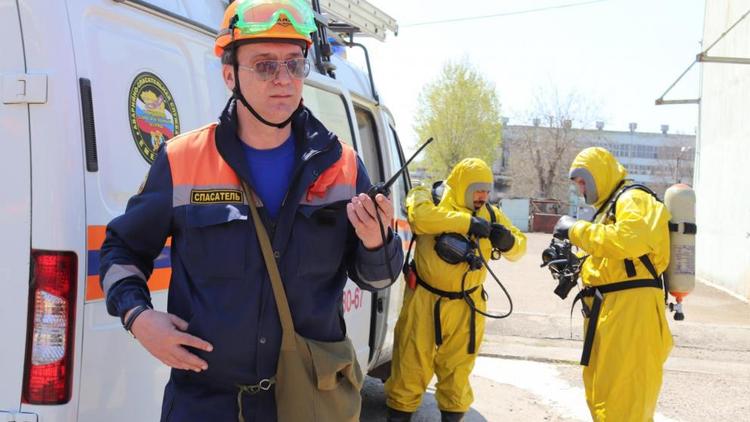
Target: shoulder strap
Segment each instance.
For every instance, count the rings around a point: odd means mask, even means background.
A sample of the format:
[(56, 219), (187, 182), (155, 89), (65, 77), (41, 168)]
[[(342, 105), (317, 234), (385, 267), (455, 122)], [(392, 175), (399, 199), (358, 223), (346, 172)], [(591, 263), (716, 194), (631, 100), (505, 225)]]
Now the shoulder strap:
[(614, 217), (616, 214), (616, 204), (622, 194), (632, 189), (637, 189), (642, 190), (652, 195), (657, 201), (662, 202), (656, 193), (647, 186), (642, 184), (636, 183), (625, 185), (627, 180), (622, 180), (612, 193), (596, 212), (591, 220), (594, 221), (598, 215), (605, 211)]
[(630, 190), (635, 189), (641, 190), (648, 193), (654, 197), (658, 202), (662, 202), (656, 193), (647, 186), (642, 184), (635, 183), (623, 187), (617, 192), (612, 201), (611, 213), (614, 217), (616, 214), (616, 208), (617, 202), (621, 195)]
[(490, 215), (490, 223), (492, 224), (496, 223), (496, 217), (494, 211), (489, 203), (485, 203), (486, 208)]
[[(639, 259), (649, 272), (654, 279), (659, 279), (659, 275), (656, 270), (653, 264), (647, 254), (645, 254), (641, 256), (640, 255)], [(636, 272), (633, 260), (625, 258), (624, 261), (627, 277), (634, 277), (636, 274)]]
[(293, 322), (285, 291), (267, 232), (261, 220), (255, 204), (255, 196), (246, 183), (242, 180), (242, 186), (248, 202), (266, 266), (270, 277), (273, 292), (277, 307), (278, 312), (282, 327), (282, 350), (296, 350), (295, 334)]
[(610, 205), (612, 201), (614, 196), (619, 192), (619, 190), (625, 182), (625, 180), (621, 180), (618, 184), (613, 191), (597, 210), (591, 219), (591, 221), (595, 221), (597, 216), (606, 210), (609, 205)]
[(416, 240), (417, 236), (417, 235), (412, 232), (412, 237), (409, 243), (408, 249), (405, 258), (403, 268), (403, 272), (405, 275), (410, 271), (411, 267), (411, 263), (410, 259), (412, 248)]
[[(614, 196), (612, 206), (610, 212), (614, 219), (616, 216), (616, 208), (617, 202), (621, 195), (630, 190), (634, 189), (638, 189), (646, 192), (653, 196), (657, 201), (662, 202), (656, 193), (647, 186), (642, 184), (635, 183), (622, 187)], [(654, 280), (660, 280), (660, 276), (646, 253), (638, 258), (649, 272)], [(635, 265), (631, 259), (625, 259), (624, 262), (627, 276), (632, 277), (636, 275)]]

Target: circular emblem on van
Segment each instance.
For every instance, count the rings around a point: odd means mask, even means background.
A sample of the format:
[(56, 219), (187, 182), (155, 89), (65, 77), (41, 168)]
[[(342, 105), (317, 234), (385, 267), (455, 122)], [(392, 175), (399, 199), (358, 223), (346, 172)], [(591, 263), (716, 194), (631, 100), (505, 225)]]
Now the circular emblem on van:
[(131, 131), (137, 148), (143, 157), (148, 163), (152, 163), (161, 144), (178, 134), (180, 130), (178, 113), (173, 97), (162, 80), (154, 74), (148, 72), (144, 72), (137, 75), (130, 88), (128, 102), (129, 117)]

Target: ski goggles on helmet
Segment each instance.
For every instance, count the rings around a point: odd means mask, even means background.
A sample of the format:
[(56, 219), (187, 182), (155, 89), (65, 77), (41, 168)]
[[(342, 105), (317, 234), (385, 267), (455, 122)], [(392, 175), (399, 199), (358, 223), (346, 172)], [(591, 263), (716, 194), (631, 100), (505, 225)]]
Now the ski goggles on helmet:
[(298, 34), (306, 36), (317, 30), (314, 19), (314, 15), (308, 4), (303, 0), (246, 0), (239, 3), (236, 10), (237, 20), (235, 26), (241, 33), (251, 35), (267, 32), (277, 24), (284, 26), (291, 25)]
[(239, 69), (244, 69), (255, 73), (261, 80), (266, 81), (276, 78), (282, 67), (285, 67), (290, 77), (296, 79), (303, 79), (309, 74), (310, 68), (310, 64), (306, 58), (294, 58), (285, 60), (267, 60), (259, 61), (250, 66), (242, 65), (238, 65)]
[(220, 33), (217, 37), (214, 52), (219, 57), (222, 51), (234, 42), (255, 39), (277, 39), (303, 42), (309, 47), (311, 43), (310, 33), (317, 31), (313, 12), (306, 0), (236, 0), (226, 9)]

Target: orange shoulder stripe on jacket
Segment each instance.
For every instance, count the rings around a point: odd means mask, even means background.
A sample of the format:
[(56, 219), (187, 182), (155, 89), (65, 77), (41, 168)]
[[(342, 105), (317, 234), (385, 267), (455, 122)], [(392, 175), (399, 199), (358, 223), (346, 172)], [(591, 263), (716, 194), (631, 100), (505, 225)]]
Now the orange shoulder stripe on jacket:
[(184, 185), (199, 186), (234, 185), (240, 183), (235, 173), (218, 153), (214, 137), (216, 122), (195, 130), (182, 134), (168, 141), (166, 147), (174, 186)]
[(341, 143), (342, 149), (342, 155), (337, 161), (322, 173), (308, 189), (307, 193), (302, 202), (306, 204), (314, 205), (335, 202), (341, 200), (349, 199), (356, 194), (356, 187), (358, 171), (357, 159), (357, 155), (351, 146)]

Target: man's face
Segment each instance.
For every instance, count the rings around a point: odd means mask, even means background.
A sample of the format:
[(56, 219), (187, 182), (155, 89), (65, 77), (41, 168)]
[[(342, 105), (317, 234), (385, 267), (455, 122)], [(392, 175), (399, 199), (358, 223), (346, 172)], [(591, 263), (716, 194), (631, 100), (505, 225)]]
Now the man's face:
[(478, 210), (486, 204), (488, 200), (490, 191), (486, 190), (478, 190), (473, 193), (473, 205), (475, 210)]
[(585, 195), (586, 190), (586, 185), (584, 179), (580, 177), (574, 177), (572, 180), (576, 187), (578, 192), (579, 196), (584, 197)]
[[(260, 61), (281, 61), (304, 57), (300, 46), (287, 43), (268, 43), (247, 44), (240, 46), (237, 50), (237, 60), (240, 66), (239, 70), (240, 86), (243, 94), (250, 105), (265, 119), (272, 122), (280, 122), (285, 120), (295, 111), (299, 104), (302, 96), (303, 80), (291, 77), (285, 66), (281, 64), (276, 76), (264, 81), (255, 71), (246, 68), (253, 68)], [(224, 65), (223, 73), (226, 85), (230, 90), (234, 88), (234, 77), (231, 65)]]

